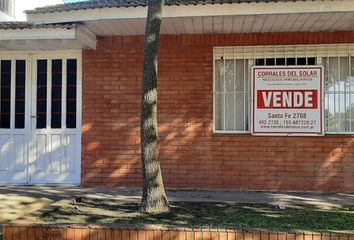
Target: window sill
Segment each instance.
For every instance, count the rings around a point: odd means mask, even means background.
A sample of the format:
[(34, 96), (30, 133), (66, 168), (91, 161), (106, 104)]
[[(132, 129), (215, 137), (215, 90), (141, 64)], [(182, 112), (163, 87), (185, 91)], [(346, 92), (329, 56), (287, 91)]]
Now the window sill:
[[(252, 133), (250, 132), (224, 131), (218, 131), (214, 130), (213, 133), (213, 134), (218, 135), (244, 135), (255, 136), (257, 135), (252, 135)], [(354, 138), (354, 133), (352, 132), (348, 133), (344, 132), (337, 133), (339, 132), (327, 132), (322, 136), (306, 136), (309, 137), (317, 137), (336, 136), (340, 137), (347, 136), (353, 136)], [(260, 135), (258, 136), (265, 137), (276, 137), (276, 135)], [(290, 136), (279, 136), (282, 137), (292, 137)], [(299, 137), (299, 135), (294, 135), (295, 137)], [(306, 137), (305, 134), (304, 137)]]

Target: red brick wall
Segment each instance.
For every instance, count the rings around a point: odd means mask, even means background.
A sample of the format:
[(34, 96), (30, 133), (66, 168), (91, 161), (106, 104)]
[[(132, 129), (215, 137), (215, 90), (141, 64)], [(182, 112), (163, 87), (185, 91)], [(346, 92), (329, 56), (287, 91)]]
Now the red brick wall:
[[(296, 137), (257, 137), (249, 135), (225, 134), (213, 134), (213, 109), (212, 105), (213, 67), (213, 46), (259, 45), (323, 43), (343, 43), (354, 42), (354, 32), (339, 32), (337, 33), (289, 33), (263, 34), (162, 36), (159, 63), (159, 82), (158, 91), (159, 97), (158, 116), (160, 135), (160, 150), (165, 186), (171, 188), (207, 188), (265, 190), (354, 192), (354, 136)], [(142, 70), (143, 37), (100, 37), (97, 50), (83, 51), (83, 137), (82, 184), (86, 186), (141, 186), (141, 174), (139, 137), (140, 97)]]
[(354, 240), (354, 234), (342, 232), (341, 233), (319, 232), (302, 231), (298, 230), (292, 230), (288, 232), (262, 229), (263, 230), (254, 230), (250, 229), (246, 230), (224, 229), (200, 228), (162, 228), (156, 227), (152, 228), (148, 226), (144, 228), (134, 227), (122, 227), (88, 226), (72, 225), (68, 226), (52, 225), (43, 226), (39, 225), (4, 225), (3, 230), (4, 236), (4, 240), (38, 240), (42, 239), (71, 240), (87, 240), (91, 239), (112, 240), (180, 240), (248, 240)]

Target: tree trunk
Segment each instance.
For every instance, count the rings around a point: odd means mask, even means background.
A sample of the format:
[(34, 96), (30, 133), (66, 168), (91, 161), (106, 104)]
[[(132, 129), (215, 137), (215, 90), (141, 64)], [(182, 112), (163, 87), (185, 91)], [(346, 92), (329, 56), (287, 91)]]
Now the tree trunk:
[(143, 188), (143, 193), (141, 205), (141, 211), (152, 213), (156, 213), (167, 212), (169, 209), (168, 201), (165, 193), (162, 176), (161, 167), (159, 156), (158, 131), (157, 122), (157, 69), (158, 57), (159, 39), (162, 14), (162, 9), (164, 4), (164, 0), (148, 0), (148, 13), (145, 33), (144, 52), (142, 90), (141, 123), (141, 151), (144, 183)]

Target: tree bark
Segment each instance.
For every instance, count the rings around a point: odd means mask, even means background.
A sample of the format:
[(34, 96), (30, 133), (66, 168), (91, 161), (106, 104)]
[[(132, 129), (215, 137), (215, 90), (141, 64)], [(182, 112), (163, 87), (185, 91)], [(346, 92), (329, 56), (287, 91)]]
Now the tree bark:
[(143, 174), (144, 183), (143, 186), (143, 193), (141, 205), (141, 211), (152, 213), (160, 213), (169, 211), (169, 206), (163, 183), (159, 153), (157, 115), (157, 69), (158, 59), (159, 39), (162, 15), (162, 9), (164, 5), (164, 0), (148, 0), (148, 11), (145, 35), (143, 69), (141, 109), (141, 151)]

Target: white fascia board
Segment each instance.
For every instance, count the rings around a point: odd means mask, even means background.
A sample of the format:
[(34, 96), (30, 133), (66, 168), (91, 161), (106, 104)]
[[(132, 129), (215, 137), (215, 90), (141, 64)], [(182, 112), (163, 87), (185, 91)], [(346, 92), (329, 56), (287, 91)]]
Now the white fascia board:
[[(253, 15), (276, 14), (307, 13), (348, 12), (354, 12), (354, 0), (333, 1), (327, 0), (325, 1), (308, 1), (260, 3), (246, 3), (203, 5), (175, 6), (165, 6), (163, 13), (163, 17), (191, 17), (214, 16), (222, 16)], [(147, 12), (147, 7), (133, 7), (129, 8), (108, 8), (66, 11), (53, 13), (31, 13), (27, 15), (29, 22), (36, 23), (55, 23), (77, 21), (116, 19), (146, 18)]]
[(0, 29), (0, 41), (5, 40), (28, 40), (59, 39), (75, 39), (76, 35), (76, 33), (75, 28), (71, 29), (64, 29), (56, 28), (50, 29), (44, 28), (41, 28), (37, 29), (11, 29), (3, 30), (5, 29)]

